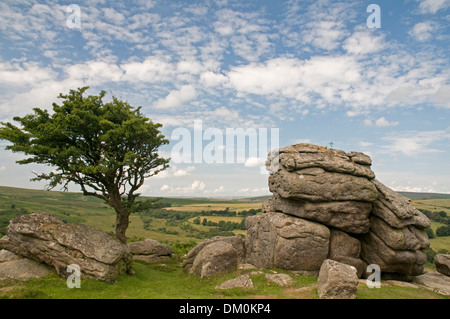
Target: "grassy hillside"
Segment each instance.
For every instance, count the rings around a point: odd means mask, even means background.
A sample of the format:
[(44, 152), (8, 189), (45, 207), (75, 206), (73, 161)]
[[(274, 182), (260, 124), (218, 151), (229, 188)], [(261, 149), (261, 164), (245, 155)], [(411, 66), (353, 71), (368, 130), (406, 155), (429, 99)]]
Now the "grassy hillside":
[[(165, 243), (197, 241), (217, 235), (231, 235), (213, 226), (195, 225), (192, 221), (194, 217), (203, 215), (208, 216), (213, 211), (225, 211), (236, 212), (236, 216), (215, 216), (211, 219), (217, 222), (222, 221), (240, 222), (246, 216), (240, 216), (239, 212), (251, 209), (260, 210), (262, 202), (260, 198), (246, 200), (242, 199), (184, 198), (160, 198), (159, 202), (168, 213), (164, 216), (160, 214), (152, 214), (144, 213), (131, 215), (127, 236), (137, 239), (144, 238), (152, 238)], [(114, 232), (115, 212), (100, 200), (94, 197), (85, 196), (80, 193), (49, 191), (25, 189), (0, 186), (0, 236), (5, 234), (9, 220), (16, 216), (29, 213), (43, 211), (51, 213), (66, 222), (78, 222), (97, 227), (102, 230), (111, 234)], [(243, 234), (242, 230), (231, 230), (232, 234)], [(156, 199), (150, 197), (142, 199)]]
[[(262, 204), (268, 196), (253, 198), (220, 199), (198, 198), (161, 198), (159, 201), (163, 206), (144, 213), (132, 215), (127, 235), (133, 240), (152, 238), (172, 246), (176, 252), (176, 256), (171, 261), (149, 265), (142, 262), (134, 262), (135, 276), (121, 275), (114, 285), (86, 279), (82, 281), (82, 289), (68, 289), (65, 280), (54, 274), (41, 279), (27, 281), (7, 280), (0, 281), (0, 298), (169, 298), (235, 298), (290, 298), (317, 299), (317, 291), (314, 287), (317, 277), (299, 275), (291, 272), (278, 269), (264, 270), (265, 274), (271, 271), (284, 272), (292, 276), (295, 282), (289, 287), (280, 287), (267, 281), (262, 273), (251, 276), (256, 287), (251, 289), (233, 289), (229, 291), (216, 290), (214, 286), (251, 270), (238, 270), (206, 279), (186, 275), (180, 267), (183, 255), (198, 242), (218, 234), (232, 235), (237, 234), (245, 235), (245, 231), (237, 228), (246, 215), (254, 214), (260, 211)], [(113, 233), (114, 227), (115, 213), (100, 200), (77, 193), (72, 193), (0, 187), (0, 236), (5, 233), (9, 220), (18, 215), (40, 211), (50, 212), (66, 222), (79, 222), (98, 227), (106, 232)], [(386, 286), (381, 289), (370, 289), (361, 283), (358, 290), (357, 298), (364, 299), (380, 298), (397, 299), (432, 299), (444, 297), (426, 289)], [(412, 203), (418, 208), (428, 210), (433, 216), (442, 211), (450, 213), (450, 199), (432, 196), (415, 194)], [(429, 239), (434, 253), (444, 249), (450, 250), (450, 236)], [(434, 231), (444, 223), (432, 221), (431, 227)], [(215, 223), (223, 226), (207, 226)], [(202, 223), (205, 218), (209, 223)]]

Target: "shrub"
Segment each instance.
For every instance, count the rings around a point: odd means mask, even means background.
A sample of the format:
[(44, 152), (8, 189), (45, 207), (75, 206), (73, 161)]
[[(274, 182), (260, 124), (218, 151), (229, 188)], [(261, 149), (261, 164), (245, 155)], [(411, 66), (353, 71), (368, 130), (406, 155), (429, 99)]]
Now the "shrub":
[(441, 237), (450, 236), (450, 226), (446, 225), (448, 226), (442, 226), (436, 229), (436, 236)]

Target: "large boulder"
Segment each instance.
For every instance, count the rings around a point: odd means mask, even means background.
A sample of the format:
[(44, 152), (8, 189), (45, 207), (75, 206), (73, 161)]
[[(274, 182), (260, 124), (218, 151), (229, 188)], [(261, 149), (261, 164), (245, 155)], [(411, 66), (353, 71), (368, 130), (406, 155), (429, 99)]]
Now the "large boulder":
[(228, 237), (224, 236), (218, 236), (202, 241), (189, 251), (184, 260), (182, 266), (185, 272), (203, 277), (208, 277), (214, 275), (214, 274), (236, 269), (239, 263), (243, 261), (245, 257), (245, 251), (244, 240), (239, 236), (232, 236)]
[(0, 239), (0, 247), (19, 255), (45, 263), (53, 267), (60, 276), (66, 277), (70, 275), (67, 271), (67, 266), (73, 264), (78, 265), (83, 276), (107, 282), (113, 282), (120, 274), (131, 271), (132, 255), (128, 247), (97, 228), (75, 223), (66, 224), (49, 213), (35, 213), (19, 216), (11, 220), (7, 230), (7, 235)]
[(329, 229), (325, 226), (315, 222), (274, 212), (265, 213), (265, 214), (246, 217), (245, 223), (247, 230), (246, 244), (247, 262), (248, 262), (260, 268), (266, 268), (277, 267), (290, 270), (318, 270), (328, 254), (330, 233)]
[(166, 245), (162, 244), (155, 240), (147, 238), (143, 241), (133, 242), (127, 244), (131, 251), (133, 255), (133, 260), (139, 260), (144, 261), (148, 263), (152, 263), (170, 259), (174, 253), (172, 248)]
[(357, 288), (359, 282), (356, 269), (349, 265), (328, 259), (323, 262), (323, 263), (320, 269), (317, 286), (319, 299), (355, 299)]

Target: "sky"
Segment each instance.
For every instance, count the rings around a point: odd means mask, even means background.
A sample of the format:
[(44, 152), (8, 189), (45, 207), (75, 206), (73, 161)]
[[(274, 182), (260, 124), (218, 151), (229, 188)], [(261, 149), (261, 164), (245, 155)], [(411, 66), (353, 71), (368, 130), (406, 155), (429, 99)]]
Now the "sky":
[[(102, 90), (142, 108), (143, 113), (154, 121), (163, 124), (162, 132), (171, 142), (160, 149), (160, 156), (171, 157), (170, 168), (147, 180), (140, 193), (149, 196), (184, 196), (207, 197), (268, 195), (268, 176), (263, 164), (269, 150), (298, 143), (310, 143), (342, 150), (363, 152), (372, 158), (372, 168), (378, 180), (397, 191), (450, 193), (450, 0), (290, 1), (249, 0), (171, 1), (164, 0), (104, 1), (17, 1), (1, 0), (0, 5), (0, 122), (9, 122), (15, 116), (24, 116), (37, 107), (51, 110), (53, 101), (59, 103), (58, 94), (89, 85), (88, 94), (96, 95)], [(24, 157), (5, 150), (8, 141), (0, 141), (0, 185), (27, 188), (43, 189), (46, 184), (29, 181), (34, 172), (48, 172), (52, 168), (35, 165), (19, 165), (14, 162)], [(244, 143), (227, 141), (227, 132), (245, 137)], [(80, 191), (74, 184), (69, 190)]]

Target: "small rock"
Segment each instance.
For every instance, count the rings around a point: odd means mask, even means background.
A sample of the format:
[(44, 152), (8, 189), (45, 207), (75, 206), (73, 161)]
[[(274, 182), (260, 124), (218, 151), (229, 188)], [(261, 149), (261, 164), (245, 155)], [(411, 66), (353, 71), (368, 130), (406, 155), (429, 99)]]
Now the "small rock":
[(285, 274), (267, 274), (266, 273), (265, 278), (272, 281), (281, 286), (284, 286), (289, 285), (292, 283), (292, 279), (289, 275)]
[(450, 276), (450, 254), (437, 254), (434, 259), (434, 262), (436, 266), (436, 268), (438, 272), (447, 276)]
[(238, 269), (244, 270), (247, 269), (257, 269), (257, 267), (253, 265), (248, 263), (243, 263), (245, 264), (240, 264), (238, 265)]
[(320, 299), (355, 299), (358, 283), (359, 283), (356, 269), (352, 266), (328, 259), (323, 262), (320, 270), (317, 287), (318, 293)]
[(249, 275), (242, 275), (236, 278), (232, 279), (231, 279), (215, 287), (217, 289), (221, 289), (242, 288), (251, 288), (255, 287)]

